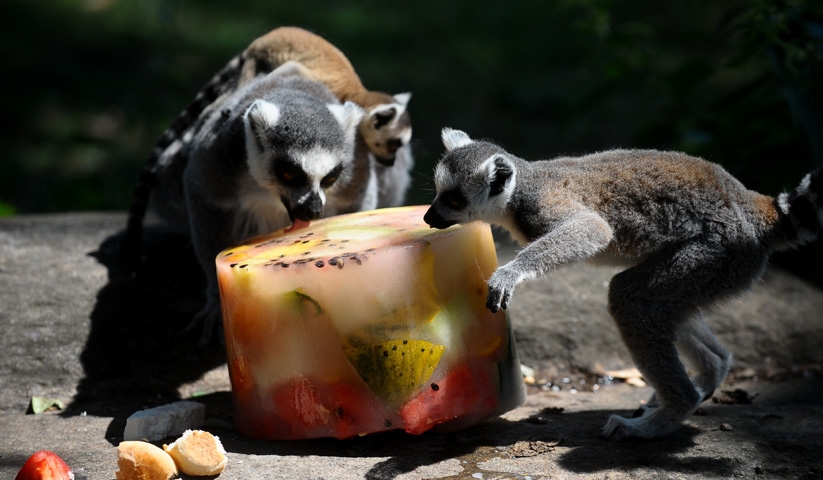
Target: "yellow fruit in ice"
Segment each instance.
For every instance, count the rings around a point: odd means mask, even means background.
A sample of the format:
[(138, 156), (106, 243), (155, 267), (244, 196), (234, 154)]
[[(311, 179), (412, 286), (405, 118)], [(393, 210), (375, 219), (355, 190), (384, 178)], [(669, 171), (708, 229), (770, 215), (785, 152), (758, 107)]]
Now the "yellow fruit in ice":
[(428, 381), (438, 364), (445, 350), (444, 346), (421, 340), (392, 340), (384, 342), (345, 349), (346, 356), (372, 391), (389, 405), (397, 405), (411, 396)]

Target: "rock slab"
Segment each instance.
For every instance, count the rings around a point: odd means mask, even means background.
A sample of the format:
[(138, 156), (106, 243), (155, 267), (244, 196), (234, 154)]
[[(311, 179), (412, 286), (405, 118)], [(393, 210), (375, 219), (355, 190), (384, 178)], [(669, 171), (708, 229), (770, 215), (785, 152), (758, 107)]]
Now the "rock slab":
[(138, 440), (159, 441), (168, 437), (182, 435), (186, 430), (200, 428), (205, 418), (205, 406), (201, 403), (190, 401), (180, 401), (135, 412), (127, 418), (124, 433), (124, 440)]
[[(219, 436), (230, 457), (221, 479), (335, 478), (340, 479), (507, 478), (820, 478), (823, 474), (823, 384), (821, 376), (823, 292), (773, 268), (752, 291), (709, 314), (708, 321), (735, 356), (735, 373), (716, 395), (673, 436), (653, 442), (610, 443), (598, 439), (598, 431), (611, 413), (629, 415), (651, 390), (618, 383), (597, 385), (576, 383), (595, 367), (616, 368), (632, 366), (605, 308), (606, 286), (613, 270), (573, 267), (518, 287), (510, 311), (522, 362), (538, 369), (536, 376), (568, 378), (531, 387), (525, 404), (500, 418), (460, 432), (414, 436), (394, 432), (343, 441), (264, 442), (247, 439), (233, 431), (229, 380), (221, 349), (196, 349), (196, 339), (179, 335), (202, 302), (203, 281), (186, 238), (155, 226), (147, 229), (146, 260), (138, 277), (126, 276), (115, 260), (119, 236), (126, 221), (122, 212), (22, 216), (0, 220), (0, 388), (0, 478), (13, 478), (29, 454), (41, 449), (52, 449), (70, 465), (79, 479), (112, 479), (116, 468), (116, 446), (123, 438), (128, 417), (138, 411), (182, 400), (193, 400), (206, 406), (204, 428)], [(58, 398), (68, 406), (65, 411), (26, 416), (31, 396)], [(502, 261), (515, 252), (510, 245), (500, 244)]]

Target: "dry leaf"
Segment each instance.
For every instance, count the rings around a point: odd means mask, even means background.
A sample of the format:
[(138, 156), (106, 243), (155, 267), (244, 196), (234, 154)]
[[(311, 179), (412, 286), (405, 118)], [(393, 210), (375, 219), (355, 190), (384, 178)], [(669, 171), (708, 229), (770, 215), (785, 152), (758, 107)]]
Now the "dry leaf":
[(65, 408), (63, 403), (58, 399), (49, 398), (34, 396), (32, 396), (30, 403), (30, 412), (36, 414), (40, 414), (50, 410), (57, 409), (61, 410)]

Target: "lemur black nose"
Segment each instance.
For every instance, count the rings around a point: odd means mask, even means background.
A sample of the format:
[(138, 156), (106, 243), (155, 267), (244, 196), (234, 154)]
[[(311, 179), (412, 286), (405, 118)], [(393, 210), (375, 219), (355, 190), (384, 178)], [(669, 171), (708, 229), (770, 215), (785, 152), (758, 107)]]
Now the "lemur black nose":
[(435, 210), (435, 206), (434, 205), (429, 208), (424, 216), (424, 221), (433, 228), (442, 229), (447, 228), (451, 226), (456, 224), (458, 222), (451, 220), (447, 220)]
[(398, 139), (391, 139), (386, 142), (386, 144), (387, 150), (391, 153), (395, 153), (402, 145), (402, 140)]
[(317, 193), (313, 192), (306, 200), (297, 204), (293, 210), (293, 216), (297, 219), (305, 221), (310, 221), (318, 219), (322, 214), (323, 208), (324, 206), (323, 201)]

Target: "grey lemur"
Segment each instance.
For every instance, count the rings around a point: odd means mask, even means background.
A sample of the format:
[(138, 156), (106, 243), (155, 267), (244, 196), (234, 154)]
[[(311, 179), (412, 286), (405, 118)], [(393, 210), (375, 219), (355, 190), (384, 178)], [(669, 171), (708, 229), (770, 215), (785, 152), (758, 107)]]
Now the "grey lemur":
[(279, 27), (256, 39), (242, 52), (231, 59), (198, 93), (195, 98), (178, 116), (157, 141), (142, 170), (129, 212), (127, 228), (123, 240), (123, 257), (132, 265), (139, 262), (143, 222), (150, 196), (162, 159), (193, 135), (193, 130), (204, 111), (214, 102), (233, 93), (247, 83), (276, 69), (289, 74), (299, 74), (323, 84), (342, 102), (352, 101), (366, 110), (357, 130), (356, 152), (358, 157), (371, 157), (378, 187), (378, 207), (400, 206), (404, 201), (413, 163), (410, 141), (412, 128), (407, 106), (411, 95), (407, 93), (392, 95), (366, 90), (349, 61), (341, 51), (320, 36), (296, 27)]
[(232, 92), (225, 94), (204, 110), (187, 135), (171, 144), (158, 159), (152, 202), (159, 215), (173, 225), (188, 225), (196, 255), (208, 279), (206, 304), (189, 327), (202, 327), (201, 344), (208, 343), (215, 328), (222, 324), (214, 260), (219, 251), (244, 238), (325, 216), (375, 208), (377, 195), (376, 183), (370, 164), (354, 161), (355, 130), (363, 115), (362, 109), (350, 101), (342, 105), (323, 85), (300, 76), (284, 74), (276, 70), (267, 75), (257, 77)]
[[(763, 274), (770, 252), (792, 248), (814, 240), (823, 228), (823, 168), (805, 176), (797, 188), (774, 198), (750, 191), (718, 165), (682, 153), (647, 150), (612, 150), (580, 157), (528, 162), (487, 141), (474, 141), (462, 131), (444, 129), (442, 135), (446, 152), (435, 168), (436, 197), (423, 219), (434, 228), (445, 228), (458, 223), (481, 221), (504, 227), (523, 247), (513, 260), (497, 269), (488, 281), (487, 307), (493, 311), (507, 307), (517, 284), (577, 261), (610, 257), (626, 263), (627, 269), (611, 278), (608, 295), (609, 310), (638, 369), (656, 391), (635, 419), (612, 415), (602, 430), (602, 436), (616, 440), (626, 437), (653, 438), (671, 433), (714, 392), (729, 371), (732, 355), (718, 342), (703, 320), (701, 308), (742, 292)], [(690, 380), (677, 351), (694, 366), (697, 375)]]
[(368, 156), (372, 161), (379, 189), (378, 208), (402, 205), (410, 182), (410, 173), (413, 163), (410, 141), (412, 134), (412, 125), (407, 106), (412, 94), (404, 93), (393, 95), (366, 89), (347, 57), (337, 48), (320, 36), (298, 27), (279, 27), (254, 40), (240, 56), (239, 73), (236, 83), (240, 85), (259, 75), (290, 65), (290, 71), (322, 83), (341, 101), (351, 101), (361, 106), (366, 112), (358, 128), (357, 156)]
[(411, 121), (407, 108), (411, 95), (407, 93), (392, 95), (366, 89), (348, 59), (340, 50), (320, 36), (298, 27), (279, 27), (254, 40), (241, 55), (240, 73), (236, 83), (241, 85), (252, 78), (270, 71), (290, 61), (299, 63), (308, 77), (323, 84), (342, 101), (351, 101), (361, 106), (367, 112), (358, 128), (358, 132), (370, 152), (380, 164), (390, 166), (394, 164), (396, 152), (409, 143), (412, 133)]

